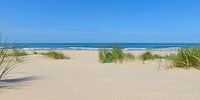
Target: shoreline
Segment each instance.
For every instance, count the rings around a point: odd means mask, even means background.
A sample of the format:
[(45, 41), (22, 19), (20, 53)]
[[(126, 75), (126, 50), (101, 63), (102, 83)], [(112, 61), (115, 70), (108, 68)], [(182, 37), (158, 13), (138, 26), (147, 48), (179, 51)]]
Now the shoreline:
[(194, 47), (198, 48), (200, 47), (200, 43), (14, 43), (12, 44), (11, 42), (10, 46), (17, 49), (32, 50), (97, 50), (101, 48), (112, 48), (114, 46), (119, 46), (124, 49), (127, 50), (161, 50), (176, 50), (183, 47)]
[[(17, 50), (31, 51), (97, 51), (101, 49), (103, 49), (105, 48), (102, 48), (98, 49), (19, 49)], [(179, 49), (175, 50), (171, 50), (161, 49), (156, 50), (150, 49), (137, 49), (133, 50), (121, 49), (124, 51), (176, 51)], [(111, 49), (110, 47), (109, 49)]]

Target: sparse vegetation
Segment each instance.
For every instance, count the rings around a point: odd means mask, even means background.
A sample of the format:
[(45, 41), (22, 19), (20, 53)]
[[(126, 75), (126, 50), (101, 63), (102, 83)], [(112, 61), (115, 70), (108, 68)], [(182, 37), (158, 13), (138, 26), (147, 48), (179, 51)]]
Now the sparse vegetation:
[(182, 48), (178, 50), (176, 54), (171, 55), (167, 56), (167, 59), (171, 61), (171, 67), (175, 67), (187, 69), (193, 68), (200, 69), (200, 48)]
[(139, 56), (139, 57), (142, 61), (151, 60), (153, 59), (153, 54), (150, 52), (148, 51), (144, 53)]
[(25, 56), (29, 54), (25, 52), (26, 51), (20, 50), (15, 49), (13, 50), (8, 54), (11, 56), (17, 57), (20, 56)]
[(64, 55), (63, 53), (54, 51), (50, 51), (46, 53), (41, 53), (44, 55), (50, 57), (48, 58), (59, 59), (70, 59), (70, 57)]
[(37, 51), (33, 51), (33, 54), (36, 54), (34, 55), (38, 54)]
[(140, 55), (139, 58), (140, 59), (143, 61), (144, 64), (144, 61), (157, 59), (158, 58), (163, 58), (161, 56), (156, 54), (152, 54), (151, 52), (147, 51), (146, 52)]
[(131, 60), (135, 59), (135, 56), (133, 54), (129, 53), (124, 53), (124, 59), (127, 60)]
[(116, 62), (114, 63), (119, 62), (121, 63), (125, 60), (133, 60), (135, 57), (130, 53), (124, 53), (122, 49), (119, 47), (116, 46), (111, 49), (112, 50), (106, 49), (100, 49), (99, 52), (99, 61), (102, 63), (109, 63)]

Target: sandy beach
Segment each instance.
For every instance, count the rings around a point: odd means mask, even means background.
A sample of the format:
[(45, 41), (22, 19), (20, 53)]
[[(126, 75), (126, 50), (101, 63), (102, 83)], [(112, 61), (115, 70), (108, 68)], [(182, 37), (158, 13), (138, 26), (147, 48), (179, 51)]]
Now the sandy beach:
[[(140, 61), (125, 62), (122, 64), (105, 64), (99, 63), (98, 58), (98, 51), (83, 51), (76, 50), (72, 51), (61, 51), (72, 58), (68, 60), (56, 60), (47, 58), (41, 55), (28, 55), (25, 62), (17, 66), (2, 82), (0, 90), (0, 99), (3, 100), (200, 100), (200, 72), (195, 69), (186, 70), (182, 69), (170, 69), (166, 70), (165, 66), (165, 62), (160, 63), (162, 68), (158, 69), (159, 63), (158, 61), (148, 61), (144, 64)], [(131, 51), (135, 55), (137, 55), (144, 51)], [(157, 51), (157, 53), (164, 54), (167, 52)]]

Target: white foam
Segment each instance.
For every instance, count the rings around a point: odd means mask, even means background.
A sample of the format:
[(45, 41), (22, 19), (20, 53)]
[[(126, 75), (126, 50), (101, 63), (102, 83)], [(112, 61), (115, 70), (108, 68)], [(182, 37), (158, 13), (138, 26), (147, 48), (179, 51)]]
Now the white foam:
[(23, 48), (23, 50), (51, 50), (51, 48)]
[(101, 48), (95, 48), (83, 47), (69, 47), (70, 49), (75, 50), (99, 50)]

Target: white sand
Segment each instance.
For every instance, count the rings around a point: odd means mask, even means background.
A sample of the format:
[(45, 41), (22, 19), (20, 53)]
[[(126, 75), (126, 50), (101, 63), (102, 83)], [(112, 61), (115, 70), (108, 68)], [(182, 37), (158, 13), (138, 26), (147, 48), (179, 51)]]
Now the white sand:
[[(0, 89), (0, 100), (200, 100), (200, 71), (193, 69), (189, 70), (177, 69), (164, 70), (164, 68), (158, 69), (158, 62), (154, 61), (150, 61), (143, 64), (139, 61), (133, 62), (128, 62), (121, 64), (100, 64), (98, 61), (98, 51), (62, 51), (73, 58), (69, 60), (54, 60), (46, 58), (40, 55), (32, 55), (27, 57), (28, 61), (22, 64), (12, 71), (9, 75), (8, 79), (13, 79), (8, 82), (8, 80), (4, 86), (10, 85), (7, 87)], [(139, 54), (136, 51), (132, 53)], [(162, 66), (165, 65), (163, 61)]]

